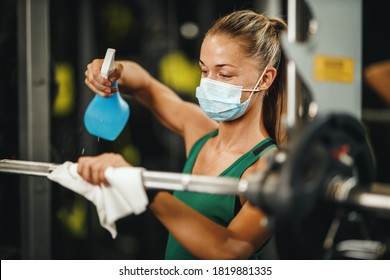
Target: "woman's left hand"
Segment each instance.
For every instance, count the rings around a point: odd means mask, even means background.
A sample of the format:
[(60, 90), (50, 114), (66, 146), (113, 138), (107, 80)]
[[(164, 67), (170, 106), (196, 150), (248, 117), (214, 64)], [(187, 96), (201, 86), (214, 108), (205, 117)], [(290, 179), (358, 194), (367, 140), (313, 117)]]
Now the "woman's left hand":
[(107, 186), (109, 184), (104, 174), (105, 170), (109, 167), (122, 167), (131, 166), (120, 154), (110, 153), (106, 153), (96, 156), (90, 156), (80, 157), (78, 160), (78, 172), (83, 179), (90, 183), (94, 185), (98, 185), (103, 184)]

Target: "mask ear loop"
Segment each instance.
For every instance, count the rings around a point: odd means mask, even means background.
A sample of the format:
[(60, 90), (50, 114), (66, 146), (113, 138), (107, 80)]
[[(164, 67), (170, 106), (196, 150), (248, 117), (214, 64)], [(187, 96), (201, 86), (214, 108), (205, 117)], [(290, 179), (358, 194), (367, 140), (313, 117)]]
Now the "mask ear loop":
[(254, 92), (259, 92), (260, 90), (259, 86), (258, 85), (262, 79), (268, 68), (268, 64), (263, 71), (261, 75), (257, 81), (253, 89), (251, 90), (241, 90), (244, 91), (251, 91), (251, 93), (247, 100), (251, 100), (250, 99), (252, 96)]
[[(264, 75), (265, 74), (267, 69), (268, 69), (276, 54), (275, 52), (272, 56), (272, 58), (270, 59), (268, 64), (267, 64), (260, 77), (257, 81), (254, 88), (251, 90), (251, 94), (248, 99), (250, 99), (252, 96), (254, 92), (258, 92), (260, 91), (260, 87), (259, 89), (258, 85), (262, 79)], [(248, 90), (241, 90), (244, 91), (250, 91)]]

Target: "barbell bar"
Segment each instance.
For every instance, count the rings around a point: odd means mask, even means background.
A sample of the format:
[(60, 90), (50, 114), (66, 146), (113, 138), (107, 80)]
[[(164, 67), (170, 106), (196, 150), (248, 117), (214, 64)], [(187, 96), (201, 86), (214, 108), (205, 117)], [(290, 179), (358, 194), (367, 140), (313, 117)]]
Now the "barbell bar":
[[(170, 172), (148, 171), (146, 170), (142, 172), (142, 177), (145, 189), (155, 189), (175, 191), (176, 190), (184, 191), (201, 192), (213, 194), (236, 195), (244, 195), (247, 189), (248, 184), (247, 180), (227, 177), (219, 177), (199, 175), (194, 175)], [(60, 164), (51, 163), (6, 159), (2, 159), (0, 162), (0, 172), (18, 174), (37, 176), (46, 176), (51, 172), (57, 168)]]

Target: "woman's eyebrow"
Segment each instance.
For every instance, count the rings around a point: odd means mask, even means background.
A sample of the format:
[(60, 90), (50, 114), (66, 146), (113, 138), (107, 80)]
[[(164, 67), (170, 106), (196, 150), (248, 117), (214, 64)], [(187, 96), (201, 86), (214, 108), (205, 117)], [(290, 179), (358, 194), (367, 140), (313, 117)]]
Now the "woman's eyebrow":
[[(222, 63), (224, 64), (219, 64), (215, 65), (215, 67), (220, 68), (227, 66), (235, 68), (239, 68), (237, 66), (227, 63)], [(201, 60), (199, 60), (199, 63), (203, 65), (205, 65), (203, 61)]]

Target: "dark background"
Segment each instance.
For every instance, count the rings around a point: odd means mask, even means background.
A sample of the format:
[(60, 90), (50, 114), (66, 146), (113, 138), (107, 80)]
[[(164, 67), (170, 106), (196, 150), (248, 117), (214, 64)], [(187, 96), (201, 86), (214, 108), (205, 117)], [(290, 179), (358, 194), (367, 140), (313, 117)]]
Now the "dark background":
[[(160, 0), (122, 0), (108, 1), (96, 0), (91, 2), (88, 10), (93, 18), (91, 34), (94, 58), (103, 58), (108, 47), (117, 49), (117, 59), (131, 59), (137, 61), (155, 76), (168, 84), (183, 98), (194, 102), (194, 87), (198, 82), (199, 74), (196, 70), (199, 48), (203, 35), (215, 19), (233, 10), (255, 7), (254, 1)], [(50, 13), (51, 73), (52, 77), (51, 90), (52, 105), (51, 134), (51, 152), (52, 162), (76, 161), (79, 156), (109, 151), (122, 153), (130, 163), (152, 170), (180, 172), (185, 159), (181, 140), (157, 123), (147, 111), (127, 97), (131, 110), (130, 121), (121, 136), (113, 143), (91, 137), (93, 149), (87, 150), (79, 144), (83, 127), (80, 94), (83, 85), (85, 64), (81, 70), (79, 39), (81, 26), (85, 23), (85, 18), (79, 13), (82, 0), (57, 0), (51, 2)], [(63, 188), (54, 187), (52, 193), (52, 259), (162, 259), (167, 232), (148, 211), (139, 216), (130, 216), (118, 222), (119, 237), (113, 241), (109, 234), (98, 225), (94, 207), (85, 200)], [(17, 27), (16, 0), (1, 0), (0, 5), (0, 158), (18, 159), (17, 58)], [(0, 174), (0, 259), (20, 258), (20, 205), (18, 176)], [(373, 62), (389, 59), (390, 42), (386, 31), (389, 25), (387, 12), (383, 1), (364, 0), (363, 5), (363, 68)], [(390, 173), (386, 169), (389, 150), (389, 123), (365, 121), (377, 161), (377, 181), (390, 183)], [(389, 109), (387, 105), (363, 83), (363, 109)], [(185, 38), (179, 31), (186, 22), (196, 22), (200, 33), (192, 38)], [(167, 77), (167, 61), (175, 65), (177, 70)], [(55, 105), (61, 90), (65, 95), (62, 105)], [(285, 18), (285, 0), (279, 14)], [(193, 84), (187, 87), (182, 84)]]

